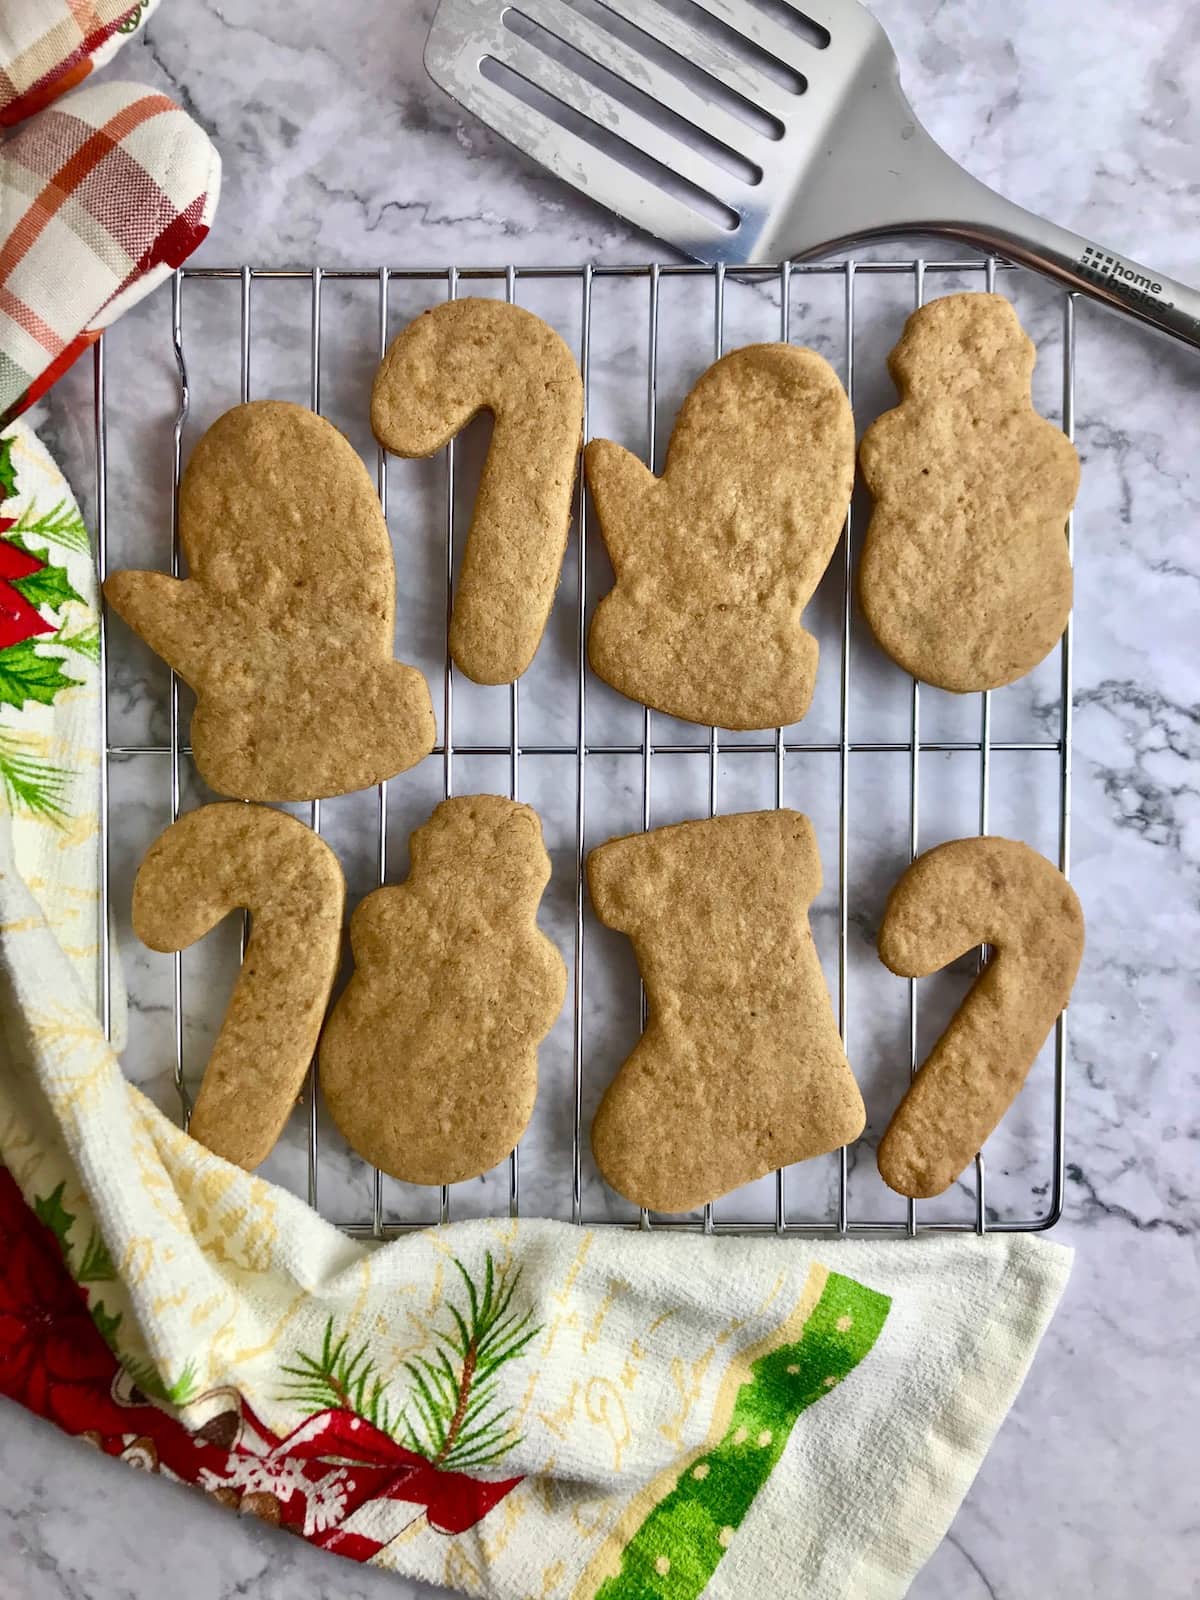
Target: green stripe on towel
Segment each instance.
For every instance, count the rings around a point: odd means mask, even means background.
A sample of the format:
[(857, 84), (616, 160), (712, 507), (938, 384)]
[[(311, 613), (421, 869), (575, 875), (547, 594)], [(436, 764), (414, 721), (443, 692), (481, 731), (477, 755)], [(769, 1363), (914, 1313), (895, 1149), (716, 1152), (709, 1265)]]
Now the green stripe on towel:
[(799, 1339), (770, 1351), (752, 1364), (749, 1379), (740, 1386), (727, 1430), (717, 1446), (691, 1459), (668, 1494), (650, 1511), (621, 1554), (620, 1572), (601, 1583), (594, 1600), (694, 1600), (708, 1583), (756, 1497), (778, 1462), (799, 1415), (826, 1395), (871, 1351), (888, 1313), (890, 1298), (832, 1271)]

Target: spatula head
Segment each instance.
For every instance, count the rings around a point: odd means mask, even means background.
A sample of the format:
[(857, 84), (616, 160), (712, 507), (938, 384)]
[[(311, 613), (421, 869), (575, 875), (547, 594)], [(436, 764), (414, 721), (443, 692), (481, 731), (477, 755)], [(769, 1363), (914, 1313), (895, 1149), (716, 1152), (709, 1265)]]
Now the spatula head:
[(441, 0), (425, 50), (426, 67), (437, 84), (493, 129), (595, 200), (702, 262), (743, 262), (801, 256), (853, 239), (897, 231), (912, 214), (906, 175), (918, 151), (940, 156), (916, 123), (899, 86), (895, 56), (883, 30), (856, 0), (732, 0)]

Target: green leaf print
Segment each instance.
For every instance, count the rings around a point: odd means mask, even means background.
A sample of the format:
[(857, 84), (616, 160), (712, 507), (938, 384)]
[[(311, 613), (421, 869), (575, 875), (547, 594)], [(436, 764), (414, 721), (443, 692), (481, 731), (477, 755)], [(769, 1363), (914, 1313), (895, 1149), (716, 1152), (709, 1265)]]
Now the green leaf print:
[(66, 624), (55, 634), (50, 642), (77, 653), (94, 663), (98, 663), (100, 654), (100, 631), (98, 623), (93, 622), (86, 625), (77, 632), (69, 632)]
[(186, 1405), (198, 1392), (198, 1374), (194, 1363), (189, 1361), (176, 1379), (170, 1382), (165, 1382), (151, 1360), (122, 1356), (120, 1358), (122, 1366), (138, 1389), (149, 1398), (177, 1406)]
[(49, 1196), (34, 1196), (34, 1211), (39, 1220), (54, 1233), (65, 1261), (69, 1258), (67, 1236), (75, 1220), (74, 1215), (66, 1211), (62, 1203), (62, 1198), (65, 1188), (65, 1179)]
[(45, 818), (60, 825), (67, 814), (64, 798), (70, 775), (64, 770), (31, 754), (29, 745), (18, 735), (0, 727), (0, 780), (12, 811)]
[(38, 655), (32, 639), (25, 639), (0, 651), (0, 705), (7, 704), (20, 709), (30, 700), (50, 706), (60, 690), (77, 685), (81, 681), (67, 676), (62, 670), (62, 657)]
[(729, 1424), (716, 1446), (689, 1460), (671, 1491), (651, 1509), (621, 1554), (620, 1572), (601, 1583), (594, 1600), (694, 1600), (705, 1588), (759, 1492), (779, 1460), (800, 1414), (830, 1393), (872, 1349), (887, 1316), (890, 1298), (832, 1271), (797, 1341), (779, 1346), (752, 1363), (749, 1379), (738, 1390)]
[(351, 1410), (445, 1471), (469, 1471), (495, 1463), (521, 1439), (511, 1424), (511, 1409), (496, 1402), (499, 1367), (520, 1355), (541, 1330), (527, 1309), (522, 1315), (512, 1308), (521, 1273), (497, 1269), (489, 1252), (479, 1285), (457, 1258), (451, 1258), (465, 1286), (466, 1302), (445, 1301), (446, 1327), (431, 1329), (436, 1344), (428, 1355), (418, 1355), (403, 1364), (411, 1385), (402, 1410), (395, 1401), (388, 1382), (380, 1377), (367, 1345), (352, 1346), (347, 1333), (335, 1338), (332, 1316), (327, 1321), (320, 1350), (314, 1354), (298, 1352), (293, 1362), (283, 1368), (289, 1379), (282, 1396), (310, 1414), (333, 1409)]
[(347, 1334), (335, 1339), (333, 1317), (326, 1322), (321, 1351), (315, 1357), (298, 1351), (294, 1363), (282, 1368), (289, 1380), (282, 1398), (291, 1400), (310, 1413), (331, 1409), (347, 1409), (364, 1418), (385, 1433), (393, 1433), (396, 1421), (389, 1403), (387, 1383), (378, 1377), (375, 1364), (370, 1358), (368, 1345), (352, 1348)]
[[(90, 542), (87, 530), (80, 513), (65, 500), (59, 500), (49, 510), (39, 511), (33, 503), (22, 510), (5, 536), (11, 540), (15, 536), (47, 540), (66, 549), (85, 554), (90, 552)], [(7, 441), (0, 440), (0, 448)]]
[(16, 495), (17, 489), (15, 466), (12, 461), (12, 448), (16, 438), (11, 435), (0, 439), (0, 504)]
[(405, 1363), (413, 1385), (404, 1419), (404, 1441), (413, 1449), (446, 1470), (467, 1471), (493, 1464), (521, 1441), (511, 1423), (510, 1409), (493, 1402), (498, 1385), (494, 1377), (502, 1365), (521, 1354), (541, 1330), (528, 1310), (520, 1317), (511, 1305), (520, 1281), (520, 1269), (511, 1275), (496, 1269), (490, 1251), (486, 1257), (482, 1286), (477, 1286), (460, 1260), (452, 1258), (466, 1288), (467, 1302), (461, 1309), (448, 1300), (445, 1308), (453, 1324), (452, 1331), (433, 1329), (439, 1344), (431, 1359), (422, 1355)]
[(107, 1247), (102, 1237), (97, 1231), (93, 1230), (89, 1235), (79, 1267), (75, 1274), (77, 1281), (81, 1283), (112, 1281), (116, 1279), (116, 1272)]
[(31, 605), (59, 610), (71, 602), (83, 604), (83, 598), (70, 584), (66, 566), (51, 565), (49, 549), (37, 549), (13, 531), (4, 536), (8, 542), (43, 563), (40, 570), (24, 578), (10, 580), (12, 585)]
[[(76, 1215), (68, 1212), (63, 1204), (65, 1179), (49, 1195), (33, 1197), (33, 1209), (38, 1219), (54, 1234), (67, 1267), (71, 1266), (68, 1236), (76, 1220)], [(72, 1274), (81, 1285), (87, 1282), (115, 1281), (116, 1273), (107, 1248), (96, 1230), (91, 1229), (79, 1269)], [(116, 1334), (122, 1319), (121, 1313), (109, 1314), (102, 1301), (89, 1301), (88, 1309), (96, 1327), (107, 1344), (115, 1350)]]
[(89, 1311), (98, 1330), (105, 1341), (115, 1353), (116, 1334), (122, 1319), (122, 1313), (109, 1314), (102, 1302), (89, 1302)]

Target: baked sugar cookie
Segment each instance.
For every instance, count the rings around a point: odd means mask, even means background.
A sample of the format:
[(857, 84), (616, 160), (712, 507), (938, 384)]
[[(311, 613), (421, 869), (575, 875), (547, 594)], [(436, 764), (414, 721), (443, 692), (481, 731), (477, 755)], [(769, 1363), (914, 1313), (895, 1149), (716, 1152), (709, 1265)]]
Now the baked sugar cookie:
[(404, 884), (379, 888), (360, 903), (350, 922), (355, 972), (332, 1012), (320, 1045), (321, 1086), (334, 1119), (356, 1152), (394, 1177), (419, 1184), (448, 1184), (479, 1175), (509, 1155), (527, 1125), (537, 1093), (537, 1049), (562, 1006), (567, 975), (559, 951), (537, 927), (536, 912), (551, 870), (538, 816), (531, 808), (498, 796), (476, 795), (445, 800), (410, 838), (411, 871)]
[(995, 952), (917, 1074), (879, 1143), (878, 1169), (889, 1186), (908, 1197), (925, 1198), (940, 1194), (959, 1176), (995, 1128), (1018, 1091), (1058, 1015), (1066, 1007), (1082, 956), (1085, 927), (1077, 895), (1057, 868), (1023, 843), (997, 837), (978, 837), (943, 844), (918, 857), (891, 891), (878, 938), (879, 957), (896, 974), (913, 979), (935, 972), (982, 943)]
[(250, 912), (250, 933), (241, 970), (209, 1060), (189, 1124), (189, 1133), (213, 1152), (251, 1171), (275, 1145), (299, 1092), (312, 1057), (339, 961), (345, 886), (337, 856), (313, 831), (287, 813), (263, 807), (219, 802), (184, 814), (151, 845), (135, 879), (132, 912), (133, 930), (147, 947), (168, 953), (186, 949), (237, 907)]
[(832, 368), (815, 352), (779, 343), (736, 349), (707, 370), (687, 396), (672, 432), (663, 477), (658, 479), (635, 455), (609, 440), (592, 440), (584, 453), (587, 478), (617, 583), (597, 606), (587, 644), (595, 673), (628, 697), (685, 720), (742, 731), (796, 723), (809, 709), (817, 665), (818, 641), (801, 626), (801, 613), (827, 567), (846, 517), (854, 474), (854, 424), (848, 399)]
[(107, 579), (103, 592), (114, 609), (198, 694), (190, 733), (197, 769), (210, 788), (232, 797), (265, 801), (318, 799), (371, 786), (421, 761), (434, 745), (435, 725), (428, 685), (420, 671), (393, 659), (395, 576), (390, 539), (373, 481), (351, 444), (330, 423), (303, 407), (279, 401), (258, 401), (235, 407), (211, 425), (193, 452), (180, 487), (180, 539), (191, 575), (182, 581), (155, 571), (118, 571)]
[(402, 457), (426, 457), (441, 449), (481, 411), (491, 411), (495, 424), (478, 491), (452, 608), (448, 644), (455, 664), (474, 682), (508, 684), (527, 670), (541, 639), (557, 588), (569, 530), (583, 417), (583, 381), (572, 353), (557, 333), (538, 317), (514, 304), (477, 297), (442, 303), (418, 317), (393, 341), (377, 373), (371, 403), (372, 428), (383, 447)]
[(842, 1048), (806, 913), (822, 879), (812, 824), (800, 813), (780, 809), (683, 823), (613, 840), (592, 851), (586, 864), (592, 901), (600, 920), (630, 936), (645, 984), (649, 1013), (645, 1033), (612, 1081), (592, 1123), (592, 1146), (600, 1171), (612, 1187), (639, 1206), (662, 1212), (687, 1211), (781, 1167), (839, 1147), (860, 1135), (866, 1119), (863, 1102)]
[(1036, 353), (1009, 302), (998, 294), (966, 293), (935, 300), (912, 314), (888, 362), (902, 402), (870, 426), (859, 449), (862, 471), (875, 501), (857, 578), (862, 607), (877, 640), (890, 657), (913, 676), (949, 691), (968, 692), (1000, 687), (1025, 675), (1053, 649), (1063, 633), (1072, 604), (1072, 576), (1064, 528), (1080, 483), (1078, 454), (1066, 436), (1032, 408), (1031, 379)]

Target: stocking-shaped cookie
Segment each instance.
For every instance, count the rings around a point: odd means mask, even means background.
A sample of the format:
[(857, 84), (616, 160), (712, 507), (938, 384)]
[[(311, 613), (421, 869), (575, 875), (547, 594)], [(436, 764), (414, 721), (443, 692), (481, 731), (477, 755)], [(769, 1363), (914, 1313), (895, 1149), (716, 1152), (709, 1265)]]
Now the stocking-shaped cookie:
[(403, 457), (426, 457), (441, 449), (483, 409), (494, 414), (494, 430), (480, 482), (450, 619), (449, 648), (456, 665), (477, 683), (504, 684), (519, 678), (534, 657), (552, 605), (567, 541), (582, 426), (583, 390), (579, 369), (567, 345), (543, 320), (513, 304), (478, 298), (443, 303), (416, 318), (392, 343), (376, 376), (371, 403), (372, 427), (382, 446)]
[(630, 935), (645, 984), (650, 1016), (643, 1036), (610, 1085), (592, 1124), (592, 1145), (600, 1171), (614, 1189), (640, 1206), (669, 1213), (691, 1209), (785, 1165), (838, 1148), (862, 1133), (864, 1105), (841, 1045), (806, 913), (822, 881), (815, 837), (806, 816), (781, 809), (685, 823), (610, 841), (589, 854), (587, 869), (592, 901), (601, 921)]
[(634, 455), (609, 440), (592, 440), (585, 453), (586, 473), (617, 584), (598, 605), (589, 634), (589, 659), (596, 674), (631, 698), (684, 719), (740, 730), (761, 729), (798, 721), (809, 709), (817, 663), (818, 643), (801, 625), (801, 613), (832, 556), (846, 513), (853, 483), (855, 430), (847, 396), (830, 366), (816, 353), (782, 343), (740, 348), (721, 359), (702, 376), (681, 407), (660, 480)]
[(538, 817), (531, 808), (497, 796), (479, 795), (445, 800), (410, 838), (411, 874), (402, 885), (380, 888), (361, 902), (350, 921), (355, 973), (332, 1013), (320, 1045), (320, 1081), (333, 1118), (357, 1153), (395, 1177), (418, 1184), (445, 1184), (480, 1175), (509, 1154), (529, 1121), (536, 1095), (537, 1049), (561, 1008), (567, 981), (562, 957), (536, 924), (536, 912), (551, 871)]
[(946, 843), (918, 857), (891, 891), (878, 939), (880, 958), (896, 974), (914, 979), (938, 970), (981, 943), (993, 946), (992, 958), (921, 1067), (880, 1141), (877, 1166), (890, 1187), (911, 1198), (940, 1195), (960, 1174), (993, 1131), (1022, 1084), (1054, 1022), (1067, 1003), (1083, 953), (1084, 927), (1079, 900), (1065, 878), (1050, 862), (1022, 843), (998, 837), (978, 837)]
[(142, 863), (134, 887), (132, 917), (135, 933), (153, 950), (178, 952), (198, 940), (236, 907), (250, 911), (252, 923), (245, 958), (192, 1113), (188, 1131), (210, 1150), (250, 1170), (258, 1165), (273, 1148), (299, 1092), (314, 1050), (339, 961), (345, 884), (337, 857), (313, 831), (286, 813), (260, 806), (213, 804), (183, 815), (154, 842)]
[(1032, 408), (1031, 379), (1036, 353), (1006, 298), (970, 292), (933, 301), (912, 315), (888, 362), (903, 402), (868, 428), (859, 450), (863, 472), (875, 502), (859, 569), (859, 592), (865, 615), (883, 650), (913, 676), (952, 692), (980, 691), (1009, 683), (1031, 670), (1060, 640), (1070, 611), (1073, 584), (1064, 529), (1079, 483), (1079, 458), (1067, 437)]
[(432, 749), (436, 731), (428, 687), (420, 671), (392, 659), (395, 579), (390, 540), (373, 482), (357, 453), (332, 425), (299, 405), (263, 400), (239, 406), (218, 419), (199, 441), (180, 487), (180, 538), (191, 576), (181, 581), (157, 572), (121, 571), (110, 576), (103, 587), (110, 604), (198, 694), (190, 732), (199, 774), (213, 790), (240, 798), (278, 801), (320, 798), (368, 787), (415, 764)]

